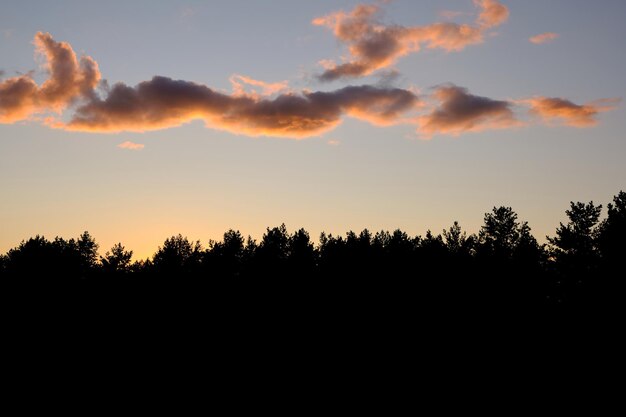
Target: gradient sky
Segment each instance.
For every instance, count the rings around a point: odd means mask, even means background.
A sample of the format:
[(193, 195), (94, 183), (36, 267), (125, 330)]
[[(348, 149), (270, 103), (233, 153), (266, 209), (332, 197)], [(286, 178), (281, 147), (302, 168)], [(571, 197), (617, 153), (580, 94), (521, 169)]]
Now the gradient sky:
[[(0, 3), (0, 253), (35, 235), (74, 237), (88, 229), (105, 251), (119, 240), (141, 258), (152, 254), (166, 237), (180, 233), (196, 240), (219, 239), (229, 227), (259, 239), (266, 227), (285, 223), (290, 231), (304, 226), (316, 241), (320, 233), (400, 228), (413, 235), (448, 228), (457, 219), (468, 232), (478, 232), (485, 212), (497, 205), (512, 206), (541, 242), (558, 227), (570, 200), (605, 203), (626, 186), (626, 112), (620, 100), (626, 95), (626, 2), (619, 0), (586, 1), (578, 0), (489, 0), (401, 1), (362, 3), (351, 1), (226, 1), (222, 2), (86, 1), (8, 1)], [(69, 52), (93, 58), (73, 72), (64, 63), (53, 77), (47, 62)], [(94, 60), (108, 90), (91, 77)], [(119, 105), (123, 93), (135, 98)]]

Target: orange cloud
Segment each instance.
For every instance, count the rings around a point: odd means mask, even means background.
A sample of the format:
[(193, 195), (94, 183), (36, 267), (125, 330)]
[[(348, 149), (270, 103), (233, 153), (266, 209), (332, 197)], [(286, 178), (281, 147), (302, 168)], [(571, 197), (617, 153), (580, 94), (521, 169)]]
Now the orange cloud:
[(28, 118), (38, 108), (38, 95), (39, 89), (36, 83), (27, 75), (16, 77), (12, 77), (0, 83), (0, 123), (11, 123)]
[(146, 146), (143, 144), (135, 143), (131, 141), (125, 141), (125, 142), (118, 144), (117, 147), (122, 149), (133, 150), (141, 150)]
[(54, 41), (49, 33), (38, 32), (35, 37), (35, 43), (38, 53), (42, 54), (46, 59), (45, 67), (50, 76), (43, 84), (39, 91), (42, 104), (50, 107), (57, 111), (61, 110), (79, 96), (90, 97), (100, 80), (100, 74), (97, 63), (90, 57), (84, 56), (77, 60), (76, 55), (68, 43)]
[(44, 68), (48, 74), (48, 78), (40, 87), (36, 84), (29, 74), (10, 78), (0, 82), (0, 123), (11, 123), (31, 117), (33, 114), (53, 111), (58, 113), (81, 97), (87, 98), (93, 96), (94, 91), (100, 80), (100, 74), (97, 63), (90, 57), (84, 56), (78, 60), (71, 46), (64, 42), (57, 42), (53, 40), (50, 34), (39, 32), (35, 35), (34, 42), (37, 52), (43, 56), (46, 61)]
[(249, 86), (261, 88), (261, 94), (267, 96), (275, 94), (288, 89), (288, 82), (284, 81), (275, 83), (269, 83), (253, 79), (249, 77), (237, 74), (235, 74), (228, 79), (233, 87), (233, 92), (238, 95), (255, 94), (259, 94), (256, 92), (246, 93), (245, 85)]
[(597, 121), (596, 117), (599, 112), (613, 110), (620, 99), (614, 98), (597, 100), (583, 105), (579, 105), (565, 99), (560, 98), (536, 97), (525, 101), (531, 106), (530, 113), (538, 116), (548, 123), (557, 122), (563, 125), (580, 128), (589, 127), (596, 125)]
[(521, 122), (517, 120), (511, 108), (513, 103), (501, 101), (470, 94), (467, 89), (453, 85), (437, 87), (433, 96), (439, 103), (430, 114), (417, 118), (419, 126), (418, 133), (427, 139), (436, 134), (445, 134), (456, 136), (466, 132), (474, 132), (492, 129), (500, 129), (520, 126)]
[(529, 40), (530, 42), (536, 44), (542, 44), (553, 40), (560, 36), (559, 35), (559, 34), (552, 32), (545, 32), (547, 33), (543, 33), (530, 37)]
[(381, 9), (376, 5), (358, 5), (350, 12), (339, 11), (313, 20), (313, 25), (329, 27), (338, 39), (347, 45), (350, 55), (346, 62), (338, 64), (328, 60), (324, 60), (325, 71), (317, 77), (322, 81), (331, 81), (343, 78), (351, 78), (369, 75), (377, 70), (391, 66), (400, 58), (411, 53), (419, 51), (422, 46), (433, 49), (443, 49), (447, 51), (459, 51), (472, 44), (482, 43), (485, 30), (503, 24), (508, 18), (508, 9), (496, 0), (474, 0), (475, 5), (481, 10), (474, 25), (460, 24), (445, 22), (423, 26), (407, 27), (397, 25), (385, 26), (380, 21)]

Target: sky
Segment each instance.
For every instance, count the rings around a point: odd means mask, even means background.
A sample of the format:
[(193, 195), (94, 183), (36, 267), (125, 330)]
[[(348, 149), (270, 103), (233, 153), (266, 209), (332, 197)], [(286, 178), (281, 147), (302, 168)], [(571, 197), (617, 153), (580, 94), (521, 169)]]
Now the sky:
[(542, 243), (563, 221), (570, 201), (608, 202), (626, 186), (626, 113), (624, 109), (626, 62), (626, 2), (619, 0), (500, 0), (287, 1), (55, 1), (3, 0), (0, 4), (0, 254), (35, 235), (75, 237), (87, 229), (99, 242), (101, 254), (120, 241), (140, 259), (152, 255), (167, 237), (180, 233), (205, 245), (232, 227), (259, 240), (266, 228), (285, 223), (290, 232), (303, 226), (316, 241), (321, 231), (340, 235), (350, 230), (402, 230), (414, 236), (447, 228), (456, 220), (471, 234), (479, 231), (485, 213), (499, 205), (511, 206)]

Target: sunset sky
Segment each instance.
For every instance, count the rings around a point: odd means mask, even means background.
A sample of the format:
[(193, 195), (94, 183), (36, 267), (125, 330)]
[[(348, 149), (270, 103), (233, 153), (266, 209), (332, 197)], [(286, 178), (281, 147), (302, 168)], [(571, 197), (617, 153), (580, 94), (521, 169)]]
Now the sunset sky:
[(320, 232), (401, 229), (412, 235), (422, 235), (429, 229), (439, 233), (456, 219), (467, 232), (478, 232), (485, 212), (498, 205), (512, 206), (541, 242), (558, 227), (570, 200), (606, 203), (620, 190), (626, 190), (626, 80), (626, 2), (622, 0), (488, 0), (298, 1), (46, 1), (1, 1), (0, 7), (0, 254), (32, 235), (75, 237), (86, 229), (99, 241), (101, 254), (120, 241), (142, 259), (152, 254), (166, 237), (179, 233), (205, 244), (231, 227), (259, 239), (266, 228), (285, 223), (290, 231), (304, 226), (316, 242)]

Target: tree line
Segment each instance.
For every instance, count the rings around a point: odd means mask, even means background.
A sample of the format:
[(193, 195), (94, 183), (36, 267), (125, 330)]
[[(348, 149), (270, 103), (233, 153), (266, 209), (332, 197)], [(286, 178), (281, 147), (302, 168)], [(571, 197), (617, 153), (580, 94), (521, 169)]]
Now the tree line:
[(619, 303), (623, 289), (624, 260), (626, 256), (626, 192), (620, 191), (607, 206), (606, 216), (602, 219), (602, 204), (572, 202), (566, 213), (568, 222), (557, 227), (554, 236), (547, 236), (547, 244), (538, 244), (527, 222), (521, 220), (511, 207), (496, 207), (484, 215), (484, 222), (478, 234), (466, 234), (457, 221), (437, 235), (429, 230), (424, 236), (410, 236), (401, 230), (372, 232), (366, 229), (358, 233), (350, 231), (343, 236), (322, 233), (316, 245), (304, 228), (289, 233), (284, 224), (266, 230), (259, 242), (235, 230), (226, 230), (221, 241), (209, 241), (206, 248), (198, 241), (191, 241), (179, 234), (166, 239), (150, 259), (133, 261), (132, 252), (119, 243), (101, 255), (95, 239), (87, 232), (69, 240), (59, 237), (49, 240), (42, 236), (32, 237), (0, 256), (0, 274), (4, 283), (68, 288), (79, 284), (104, 287), (165, 288), (188, 288), (236, 286), (240, 289), (306, 296), (338, 294), (375, 301), (402, 298), (430, 304), (464, 306), (526, 306), (543, 305), (566, 306), (595, 306)]

